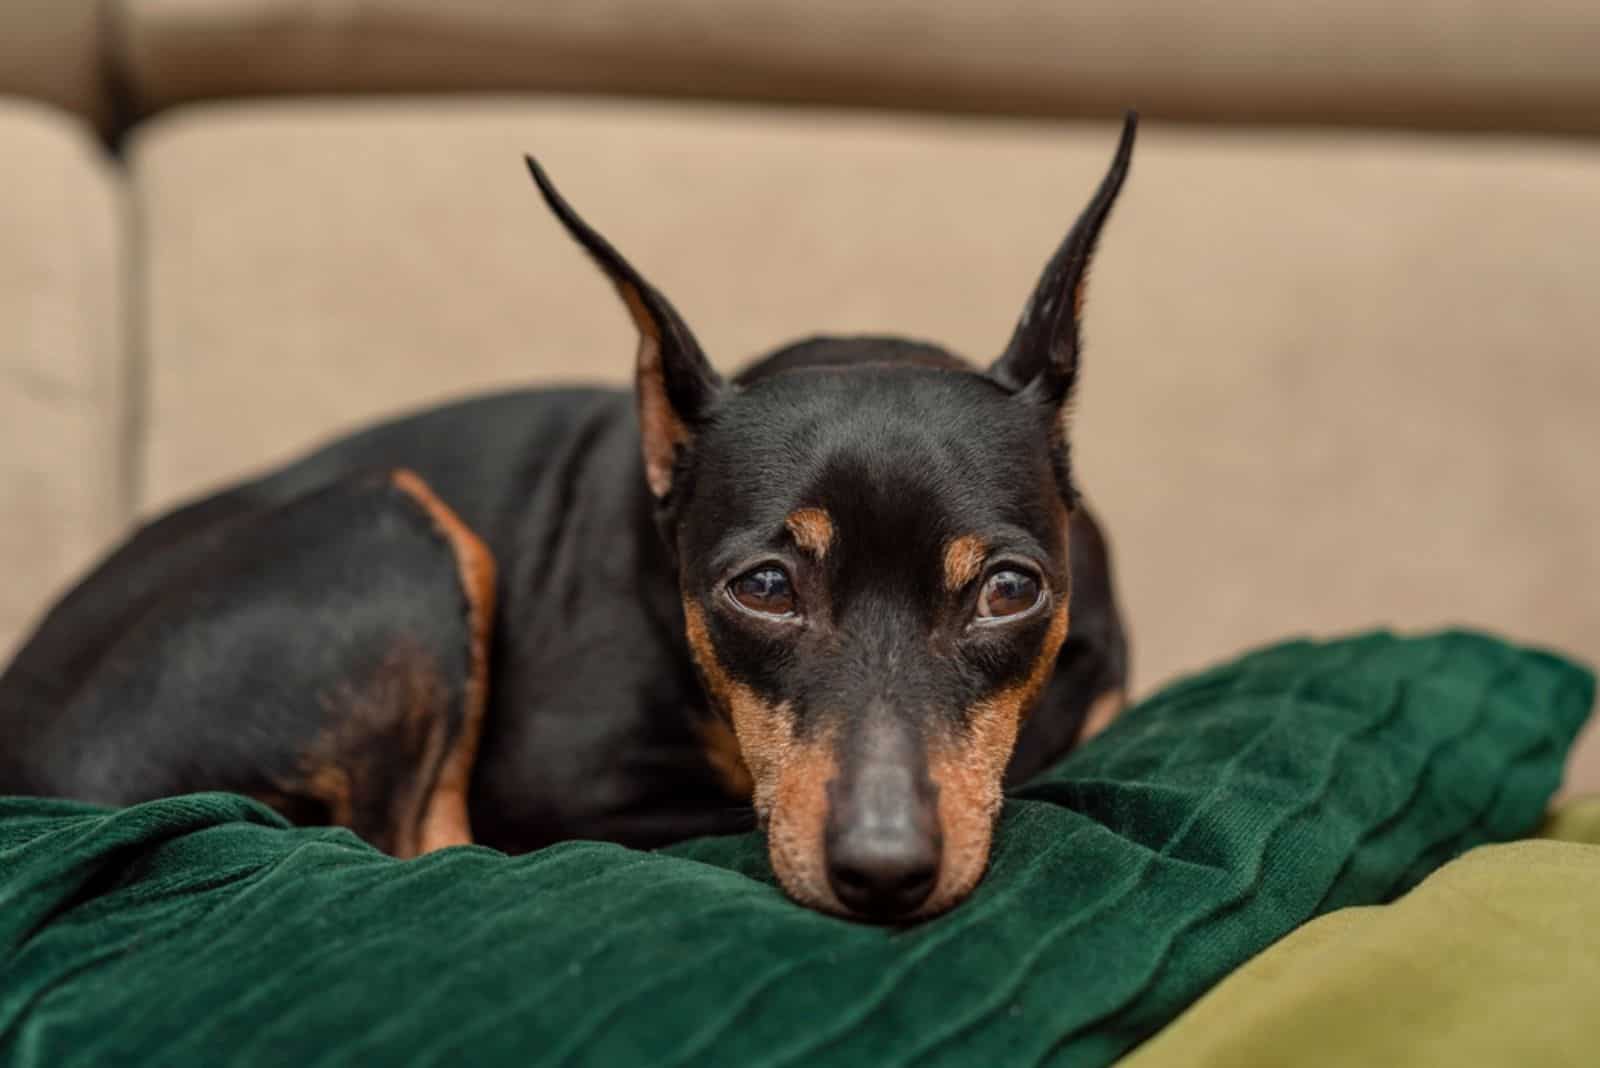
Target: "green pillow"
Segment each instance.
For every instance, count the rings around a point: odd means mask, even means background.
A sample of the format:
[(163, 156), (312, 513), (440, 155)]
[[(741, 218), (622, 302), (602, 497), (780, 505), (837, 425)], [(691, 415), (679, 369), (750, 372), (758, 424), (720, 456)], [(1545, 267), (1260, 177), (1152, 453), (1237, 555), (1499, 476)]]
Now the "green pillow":
[(1179, 683), (1138, 707), (1007, 804), (989, 875), (970, 901), (939, 920), (901, 932), (856, 925), (793, 907), (774, 887), (758, 836), (704, 839), (652, 855), (596, 843), (568, 843), (517, 859), (470, 847), (398, 863), (336, 829), (290, 829), (270, 811), (238, 797), (200, 794), (111, 812), (59, 801), (0, 801), (0, 1060), (41, 1067), (112, 1063), (650, 1065), (1105, 1064), (1158, 1029), (1226, 974), (1311, 917), (1342, 905), (1388, 901), (1469, 845), (1518, 837), (1536, 827), (1593, 698), (1593, 676), (1560, 658), (1460, 632), (1408, 640), (1381, 633), (1325, 644), (1285, 643)]

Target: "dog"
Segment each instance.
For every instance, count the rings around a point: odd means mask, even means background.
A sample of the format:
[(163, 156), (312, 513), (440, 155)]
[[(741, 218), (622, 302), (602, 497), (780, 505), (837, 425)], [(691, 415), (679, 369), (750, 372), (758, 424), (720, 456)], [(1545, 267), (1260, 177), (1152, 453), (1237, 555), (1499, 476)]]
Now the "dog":
[(1077, 377), (1086, 270), (1130, 164), (1137, 116), (1128, 113), (1110, 170), (1044, 270), (1003, 354), (983, 371), (936, 345), (894, 337), (816, 337), (781, 347), (729, 381), (718, 375), (674, 306), (570, 206), (532, 157), (528, 167), (549, 208), (615, 287), (639, 332), (635, 390), (567, 389), (502, 393), (437, 407), (358, 432), (272, 473), (197, 501), (143, 526), (53, 607), (0, 680), (0, 791), (121, 805), (194, 790), (229, 790), (256, 797), (296, 823), (342, 825), (401, 858), (471, 841), (514, 853), (577, 837), (644, 847), (761, 824), (776, 879), (797, 903), (863, 921), (904, 924), (943, 912), (966, 897), (983, 876), (1005, 784), (1030, 777), (1117, 713), (1128, 659), (1105, 539), (1079, 493), (1070, 459), (1067, 411)]

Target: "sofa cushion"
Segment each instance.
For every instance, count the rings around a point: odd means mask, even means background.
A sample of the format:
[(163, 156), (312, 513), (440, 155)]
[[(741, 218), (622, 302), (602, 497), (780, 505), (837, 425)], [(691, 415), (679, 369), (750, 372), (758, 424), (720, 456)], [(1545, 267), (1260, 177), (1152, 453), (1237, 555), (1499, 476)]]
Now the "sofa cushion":
[(6, 161), (5, 193), (0, 203), (0, 441), (0, 664), (52, 591), (85, 564), (127, 517), (124, 381), (125, 367), (123, 188), (86, 127), (42, 106), (0, 100), (0, 158)]
[[(1600, 151), (1586, 145), (1255, 132), (1209, 135), (1150, 124), (1105, 239), (1088, 296), (1086, 366), (1077, 409), (1079, 470), (1112, 535), (1141, 688), (1282, 632), (1470, 621), (1600, 658), (1600, 575), (1596, 397), (1600, 395)], [(615, 296), (545, 212), (519, 156), (537, 150), (571, 200), (673, 298), (723, 367), (807, 331), (893, 331), (939, 339), (979, 359), (1000, 349), (1043, 261), (1104, 170), (1116, 135), (1110, 126), (915, 121), (680, 108), (513, 104), (497, 105), (284, 106), (192, 111), (145, 130), (133, 154), (147, 232), (151, 417), (145, 509), (160, 507), (382, 413), (493, 385), (572, 380), (626, 381), (634, 337)]]
[(1162, 116), (1577, 130), (1600, 130), (1600, 64), (1594, 63), (1600, 8), (1586, 0), (1444, 0), (1420, 14), (1413, 6), (1375, 1), (1309, 6), (1254, 0), (1183, 6), (1160, 0), (1102, 0), (1068, 5), (1041, 0), (945, 0), (864, 4), (850, 0), (783, 0), (755, 5), (719, 0), (593, 0), (519, 5), (493, 0), (119, 0), (132, 82), (147, 108), (221, 96), (361, 90), (574, 89), (1099, 116), (1133, 103)]
[(102, 66), (103, 58), (102, 15), (106, 5), (99, 0), (7, 0), (0, 4), (0, 93), (34, 97), (99, 121), (107, 115)]

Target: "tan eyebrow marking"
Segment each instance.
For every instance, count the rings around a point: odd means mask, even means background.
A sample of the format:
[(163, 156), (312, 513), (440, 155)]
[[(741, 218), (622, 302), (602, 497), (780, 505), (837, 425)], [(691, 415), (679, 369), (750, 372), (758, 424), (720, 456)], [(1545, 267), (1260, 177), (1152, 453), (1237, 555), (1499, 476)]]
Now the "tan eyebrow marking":
[(789, 514), (786, 520), (786, 526), (799, 547), (819, 561), (826, 557), (834, 539), (834, 528), (829, 514), (821, 508), (808, 507), (799, 509)]
[(947, 542), (944, 555), (944, 579), (947, 590), (953, 594), (963, 589), (978, 576), (988, 555), (988, 547), (982, 539), (974, 535), (962, 535)]

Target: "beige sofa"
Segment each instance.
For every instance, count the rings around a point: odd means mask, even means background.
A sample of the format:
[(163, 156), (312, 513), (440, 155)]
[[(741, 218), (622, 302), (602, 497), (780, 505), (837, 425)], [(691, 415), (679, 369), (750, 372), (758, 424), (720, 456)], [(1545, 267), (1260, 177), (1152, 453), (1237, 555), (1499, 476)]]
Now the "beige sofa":
[[(1077, 437), (1083, 481), (1111, 528), (1133, 639), (1138, 690), (1256, 642), (1368, 626), (1479, 625), (1600, 661), (1600, 121), (1600, 7), (1580, 0), (1446, 0), (1423, 11), (1365, 0), (1323, 12), (1254, 0), (1182, 6), (1147, 0), (867, 3), (838, 0), (614, 0), (522, 5), (503, 0), (15, 0), (0, 7), (0, 503), (0, 647), (11, 647), (54, 593), (133, 520), (371, 417), (470, 390), (562, 380), (625, 381), (633, 347), (624, 315), (531, 193), (519, 156), (537, 152), (572, 199), (667, 291), (726, 366), (806, 331), (892, 331), (937, 338), (979, 359), (999, 349), (1035, 273), (1105, 165), (1119, 108), (1137, 103), (1150, 121), (1093, 279)], [(1576, 760), (1571, 786), (1600, 787), (1600, 739)]]

